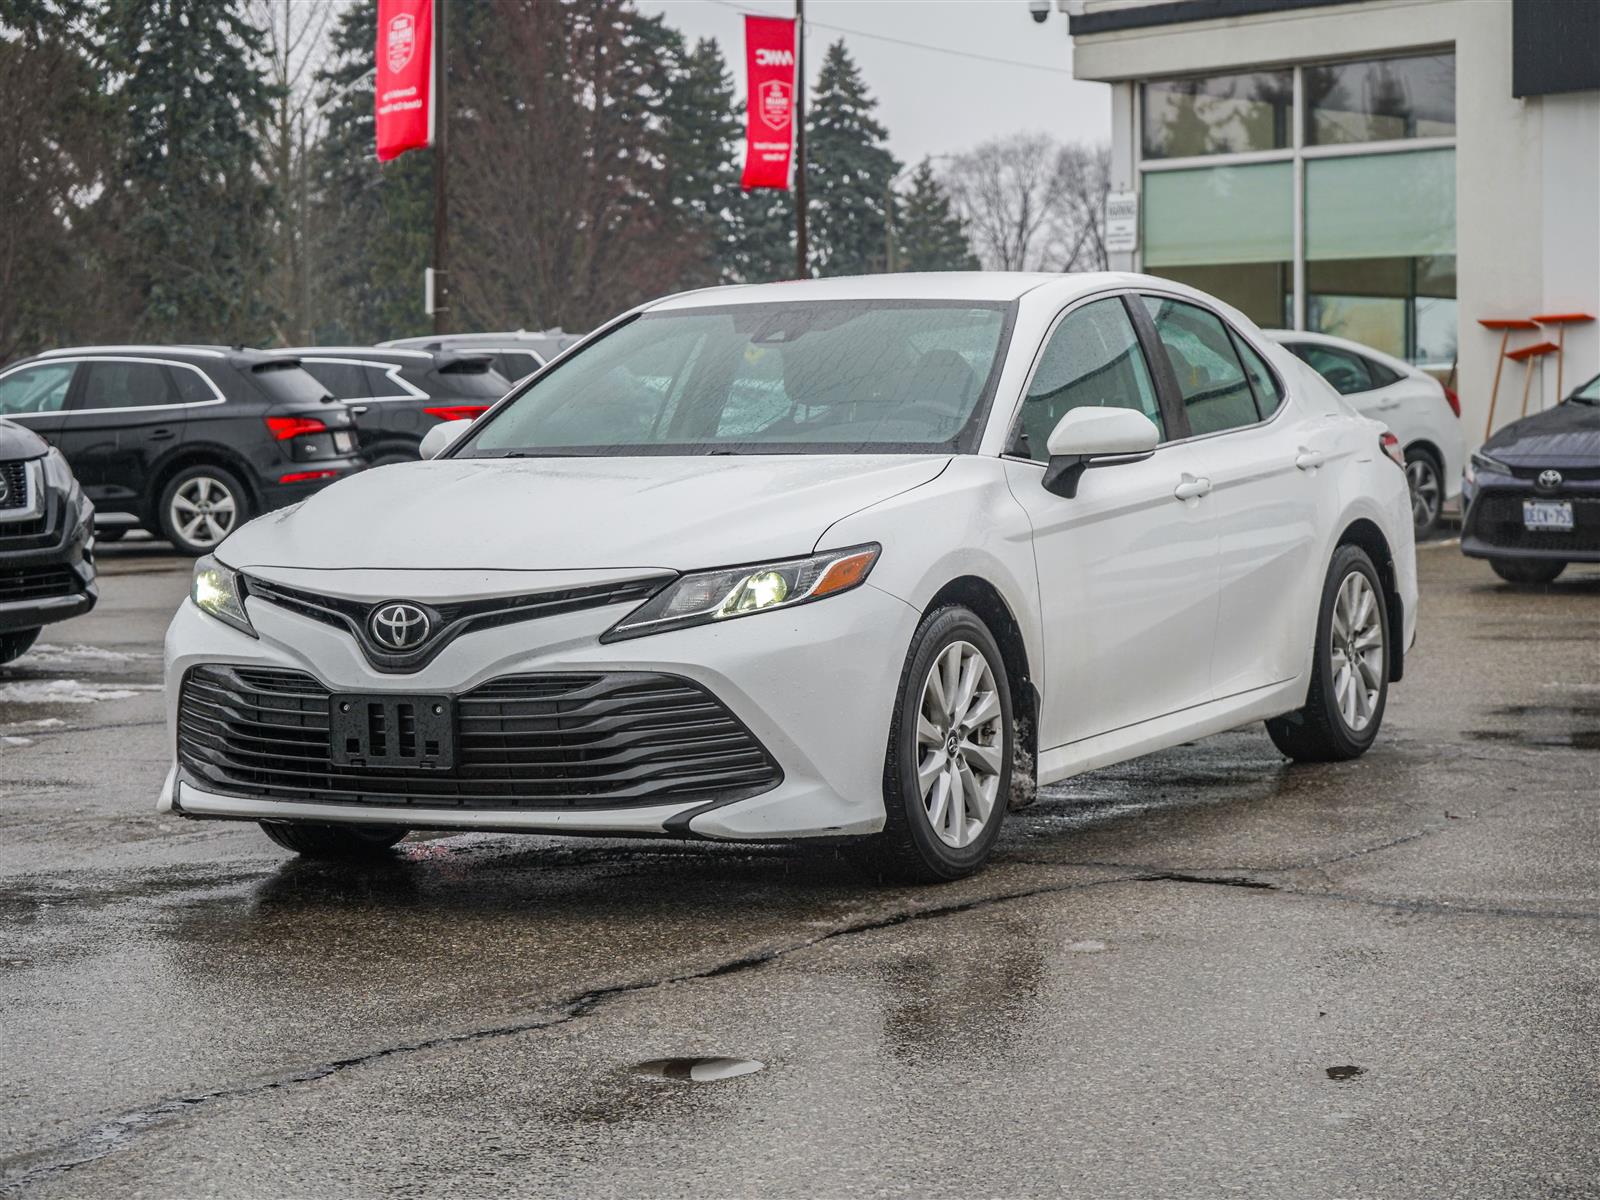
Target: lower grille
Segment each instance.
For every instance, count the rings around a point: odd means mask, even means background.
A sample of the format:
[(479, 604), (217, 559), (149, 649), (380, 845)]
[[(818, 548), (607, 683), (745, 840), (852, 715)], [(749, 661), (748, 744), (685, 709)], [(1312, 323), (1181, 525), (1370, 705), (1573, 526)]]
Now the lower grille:
[(1600, 551), (1600, 499), (1572, 499), (1574, 528), (1570, 531), (1528, 530), (1523, 525), (1523, 500), (1562, 499), (1555, 497), (1485, 493), (1476, 499), (1469, 510), (1466, 536), (1475, 537), (1492, 546), (1553, 552), (1570, 551), (1589, 553)]
[(83, 590), (79, 580), (72, 568), (62, 566), (43, 566), (45, 567), (0, 568), (0, 604), (77, 595)]
[(488, 682), (458, 698), (456, 764), (451, 770), (335, 765), (330, 752), (330, 691), (305, 672), (205, 664), (190, 670), (182, 684), (178, 720), (179, 761), (196, 784), (209, 790), (289, 801), (484, 810), (594, 809), (752, 796), (781, 782), (781, 771), (755, 737), (714, 697), (687, 679), (651, 673), (553, 674), (510, 676)]

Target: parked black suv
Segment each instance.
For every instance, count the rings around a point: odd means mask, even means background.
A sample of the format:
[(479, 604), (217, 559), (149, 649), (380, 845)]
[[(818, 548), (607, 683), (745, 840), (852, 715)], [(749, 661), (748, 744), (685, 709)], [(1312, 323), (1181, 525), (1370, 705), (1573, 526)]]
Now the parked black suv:
[(0, 419), (0, 665), (14, 660), (31, 646), (43, 625), (89, 612), (97, 600), (92, 540), (94, 511), (63, 457), (35, 434), (17, 424)]
[[(291, 358), (248, 350), (193, 346), (128, 346), (60, 349), (0, 369), (0, 415), (22, 424), (60, 449), (99, 514), (123, 514), (190, 554), (209, 552), (231, 530), (258, 513), (299, 500), (362, 466), (350, 413)], [(98, 535), (109, 541), (127, 528), (107, 522)]]
[(356, 418), (362, 453), (371, 466), (418, 459), (421, 438), (440, 421), (475, 418), (510, 390), (510, 382), (493, 369), (492, 356), (486, 353), (357, 347), (304, 347), (277, 351), (296, 360), (334, 396), (349, 405)]

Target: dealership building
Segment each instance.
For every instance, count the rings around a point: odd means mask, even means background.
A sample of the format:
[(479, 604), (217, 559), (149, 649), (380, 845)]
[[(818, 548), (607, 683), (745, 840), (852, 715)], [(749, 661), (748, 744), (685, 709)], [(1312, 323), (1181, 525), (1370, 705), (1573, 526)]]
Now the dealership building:
[[(1600, 0), (1066, 0), (1075, 76), (1112, 85), (1112, 181), (1116, 226), (1110, 265), (1178, 279), (1227, 299), (1262, 325), (1310, 329), (1351, 338), (1456, 378), (1469, 445), (1481, 442), (1503, 337), (1479, 320), (1600, 313)], [(1600, 371), (1600, 322), (1570, 322), (1511, 333), (1509, 348), (1565, 339), (1560, 373), (1566, 390)], [(1505, 362), (1495, 426), (1520, 412), (1525, 370), (1534, 370), (1530, 409), (1558, 400), (1556, 355)]]

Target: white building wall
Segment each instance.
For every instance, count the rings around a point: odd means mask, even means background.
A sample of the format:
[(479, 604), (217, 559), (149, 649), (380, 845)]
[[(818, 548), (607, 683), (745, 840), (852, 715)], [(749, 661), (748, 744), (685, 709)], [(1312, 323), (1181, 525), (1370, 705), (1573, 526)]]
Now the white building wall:
[[(1133, 163), (1133, 89), (1140, 78), (1453, 46), (1457, 59), (1456, 228), (1459, 323), (1459, 380), (1464, 430), (1471, 446), (1482, 441), (1500, 337), (1479, 327), (1478, 319), (1574, 310), (1599, 314), (1600, 208), (1595, 179), (1600, 140), (1596, 93), (1519, 100), (1511, 94), (1512, 4), (1498, 0), (1370, 0), (1366, 3), (1294, 10), (1075, 37), (1072, 60), (1076, 77), (1117, 83), (1113, 111), (1113, 164)], [(1567, 380), (1595, 373), (1600, 334), (1593, 325), (1568, 334)], [(1523, 368), (1508, 362), (1502, 382), (1495, 426), (1510, 420), (1520, 402)], [(1545, 386), (1554, 393), (1553, 369)], [(1090, 3), (1089, 12), (1111, 6)]]

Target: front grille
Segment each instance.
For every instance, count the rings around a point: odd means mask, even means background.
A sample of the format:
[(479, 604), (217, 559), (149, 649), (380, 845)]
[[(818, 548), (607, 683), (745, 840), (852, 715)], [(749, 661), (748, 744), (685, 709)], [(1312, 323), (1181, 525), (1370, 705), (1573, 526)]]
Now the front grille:
[(178, 751), (181, 764), (198, 786), (220, 792), (287, 801), (484, 810), (595, 809), (750, 796), (769, 789), (781, 780), (781, 771), (755, 737), (714, 697), (690, 680), (652, 673), (572, 673), (509, 676), (486, 683), (458, 698), (456, 765), (449, 770), (333, 764), (329, 736), (330, 691), (307, 673), (275, 669), (206, 665), (192, 668), (182, 684), (178, 722)]
[(414, 672), (426, 665), (449, 643), (464, 633), (550, 616), (625, 603), (639, 603), (655, 593), (666, 580), (664, 576), (551, 591), (424, 606), (432, 618), (434, 634), (415, 650), (403, 653), (390, 652), (374, 644), (368, 635), (367, 619), (377, 604), (289, 587), (248, 575), (244, 584), (249, 595), (353, 634), (371, 665), (386, 672)]
[(1523, 523), (1523, 500), (1565, 499), (1558, 496), (1547, 497), (1543, 495), (1484, 493), (1473, 502), (1468, 517), (1467, 536), (1474, 536), (1491, 546), (1544, 551), (1574, 551), (1586, 553), (1600, 551), (1600, 499), (1572, 499), (1574, 528), (1570, 531), (1527, 530)]
[(48, 566), (13, 568), (0, 568), (0, 604), (54, 598), (79, 594), (83, 589), (75, 572), (69, 567), (52, 565)]
[(0, 511), (12, 509), (24, 509), (29, 507), (26, 466), (23, 461), (0, 462), (0, 480), (4, 481), (5, 487), (0, 489), (4, 494), (0, 499)]

